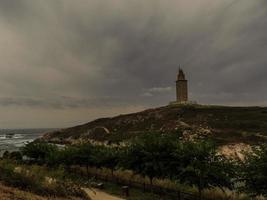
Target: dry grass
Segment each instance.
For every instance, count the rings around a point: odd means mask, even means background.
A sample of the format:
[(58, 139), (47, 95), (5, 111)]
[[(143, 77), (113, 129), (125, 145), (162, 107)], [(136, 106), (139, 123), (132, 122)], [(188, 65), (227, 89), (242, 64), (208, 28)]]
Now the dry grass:
[(69, 198), (58, 198), (48, 197), (44, 197), (24, 191), (15, 188), (4, 186), (4, 185), (0, 183), (0, 199), (3, 200), (81, 200), (83, 199), (71, 197)]
[[(250, 200), (250, 199), (247, 194), (241, 193), (237, 193), (237, 192), (226, 189), (223, 192), (221, 189), (217, 188), (211, 188), (213, 189), (208, 189), (204, 190), (203, 195), (205, 197), (209, 199), (224, 200)], [(180, 185), (170, 180), (166, 179), (154, 179), (153, 184), (153, 185), (158, 186), (163, 188), (174, 189), (179, 189), (182, 191), (191, 193), (196, 195), (199, 193), (198, 192), (197, 188), (193, 187), (189, 187), (182, 185)], [(114, 180), (115, 182), (116, 178), (122, 179), (130, 182), (145, 183), (148, 185), (150, 184), (148, 178), (145, 178), (139, 175), (135, 175), (132, 171), (126, 170), (124, 171), (118, 170), (114, 172)], [(107, 176), (111, 177), (111, 172), (109, 169), (101, 168), (102, 169), (94, 168), (89, 168), (89, 173), (92, 174), (98, 175), (103, 177)], [(77, 172), (79, 171), (85, 175), (86, 175), (86, 168), (76, 167)], [(255, 200), (266, 200), (266, 198), (262, 197), (256, 197)]]
[[(113, 175), (114, 181), (118, 178), (127, 181), (125, 182), (129, 181), (138, 183), (142, 184), (145, 183), (146, 185), (150, 185), (150, 181), (148, 177), (143, 177), (139, 175), (133, 173), (132, 171), (128, 170), (116, 170)], [(166, 179), (156, 179), (156, 177), (153, 181), (153, 185), (163, 187), (161, 188), (180, 189), (184, 189), (182, 185), (179, 185), (170, 180)], [(99, 168), (89, 167), (89, 172), (92, 176), (92, 174), (97, 175), (104, 177), (108, 176), (109, 177), (111, 178), (112, 177), (111, 172), (111, 170), (104, 168)], [(84, 177), (85, 175), (86, 177), (86, 169), (85, 167), (81, 167), (77, 166), (72, 168), (78, 173), (82, 173)]]
[[(50, 170), (47, 168), (35, 165), (31, 166), (16, 165), (10, 161), (0, 161), (0, 179), (1, 183), (7, 186), (21, 190), (31, 192), (44, 197), (54, 197), (70, 199), (74, 199), (76, 198), (67, 198), (70, 197), (77, 197), (76, 199), (89, 199), (87, 194), (82, 190), (80, 186), (68, 179), (64, 179), (60, 178), (65, 175), (61, 170), (53, 169), (55, 170)], [(0, 198), (2, 200), (1, 195)]]

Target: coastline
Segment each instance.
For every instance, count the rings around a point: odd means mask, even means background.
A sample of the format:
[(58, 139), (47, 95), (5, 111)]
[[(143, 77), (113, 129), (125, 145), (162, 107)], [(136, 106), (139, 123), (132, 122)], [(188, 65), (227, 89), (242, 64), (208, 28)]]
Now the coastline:
[(35, 140), (41, 137), (47, 132), (52, 130), (54, 129), (1, 129), (0, 132), (0, 156), (2, 156), (5, 151), (9, 151), (10, 152), (19, 150), (22, 147), (26, 144)]

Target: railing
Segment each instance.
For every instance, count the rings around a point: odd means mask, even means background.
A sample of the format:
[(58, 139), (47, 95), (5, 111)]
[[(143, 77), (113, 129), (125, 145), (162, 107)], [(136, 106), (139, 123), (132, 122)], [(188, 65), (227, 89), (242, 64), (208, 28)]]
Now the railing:
[[(98, 180), (102, 180), (102, 181), (115, 183), (118, 185), (125, 186), (129, 186), (129, 188), (134, 188), (143, 190), (145, 192), (152, 192), (160, 196), (167, 196), (171, 198), (171, 199), (182, 200), (199, 200), (199, 196), (191, 193), (182, 191), (178, 189), (163, 187), (161, 186), (148, 184), (144, 182), (144, 183), (123, 178), (119, 177), (115, 175), (113, 176), (111, 175), (98, 173), (89, 171), (88, 174), (90, 177), (94, 177)], [(86, 173), (84, 170), (80, 170), (79, 174), (80, 173), (83, 173), (83, 177)], [(212, 199), (205, 198), (201, 198), (204, 200), (210, 200)], [(77, 172), (77, 168), (75, 168), (76, 174)]]

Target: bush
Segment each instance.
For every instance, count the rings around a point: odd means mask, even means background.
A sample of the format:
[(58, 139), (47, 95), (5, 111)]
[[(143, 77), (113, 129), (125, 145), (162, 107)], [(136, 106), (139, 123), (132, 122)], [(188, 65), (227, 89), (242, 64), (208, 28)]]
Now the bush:
[(245, 162), (241, 164), (243, 175), (243, 180), (245, 181), (245, 185), (244, 189), (254, 196), (259, 195), (263, 195), (267, 197), (267, 151), (267, 145), (263, 145), (259, 147), (255, 147), (253, 153), (247, 154), (245, 160)]
[(17, 151), (13, 151), (15, 152), (11, 152), (9, 155), (9, 159), (13, 160), (20, 161), (22, 160), (22, 156), (21, 152)]
[(17, 187), (21, 189), (31, 189), (29, 188), (36, 190), (37, 188), (39, 189), (40, 184), (32, 176), (28, 176), (24, 175), (28, 173), (26, 172), (28, 171), (22, 170), (19, 172), (21, 173), (15, 172), (16, 170), (15, 166), (7, 161), (2, 161), (0, 165), (0, 172), (1, 170), (0, 176), (0, 180), (7, 184), (7, 185)]
[(33, 143), (29, 143), (22, 148), (22, 153), (29, 158), (41, 164), (45, 163), (45, 162), (53, 157), (53, 155), (57, 154), (58, 149), (56, 145), (50, 144), (43, 142), (31, 142)]
[(178, 139), (176, 135), (172, 135), (156, 133), (148, 133), (139, 137), (132, 141), (128, 147), (126, 147), (121, 160), (120, 165), (125, 169), (131, 170), (140, 175), (149, 177), (150, 181), (150, 184), (152, 184), (154, 178), (163, 178), (171, 176), (169, 172), (170, 172), (170, 166), (173, 160), (173, 155), (172, 155), (175, 150), (176, 144), (178, 143)]
[(30, 191), (39, 195), (47, 196), (66, 197), (72, 196), (79, 197), (83, 199), (89, 199), (86, 193), (79, 187), (69, 181), (58, 180), (54, 178), (50, 178), (54, 181), (50, 182), (46, 180), (49, 173), (40, 167), (36, 166), (33, 166), (28, 169), (24, 166), (17, 167), (9, 161), (0, 161), (0, 181), (4, 183), (9, 186), (15, 187), (20, 189)]
[(236, 167), (234, 162), (217, 153), (216, 148), (211, 142), (201, 142), (195, 143), (191, 142), (187, 142), (179, 145), (179, 146), (176, 150), (175, 156), (178, 167), (173, 173), (177, 175), (177, 180), (182, 183), (188, 184), (192, 186), (196, 186), (198, 188), (200, 200), (202, 195), (202, 191), (206, 188), (213, 188), (218, 187), (222, 189), (227, 188), (232, 189), (234, 184), (233, 180), (236, 176)]

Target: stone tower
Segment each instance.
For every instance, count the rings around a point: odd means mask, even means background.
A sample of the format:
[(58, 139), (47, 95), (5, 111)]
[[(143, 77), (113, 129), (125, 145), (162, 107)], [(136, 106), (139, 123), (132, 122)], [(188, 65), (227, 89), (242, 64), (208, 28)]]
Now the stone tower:
[(184, 70), (179, 69), (179, 72), (177, 76), (176, 86), (177, 102), (180, 103), (184, 103), (188, 102), (188, 84), (186, 78), (185, 80), (185, 75), (183, 71)]

